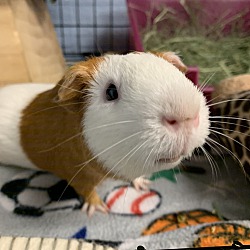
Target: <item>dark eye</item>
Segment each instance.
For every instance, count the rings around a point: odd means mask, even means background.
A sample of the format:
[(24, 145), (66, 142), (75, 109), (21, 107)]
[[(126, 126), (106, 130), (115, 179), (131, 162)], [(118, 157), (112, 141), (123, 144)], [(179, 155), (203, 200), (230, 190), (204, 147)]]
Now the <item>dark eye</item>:
[(107, 89), (106, 92), (106, 97), (107, 101), (112, 101), (117, 99), (118, 98), (118, 94), (116, 86), (114, 84), (110, 84)]

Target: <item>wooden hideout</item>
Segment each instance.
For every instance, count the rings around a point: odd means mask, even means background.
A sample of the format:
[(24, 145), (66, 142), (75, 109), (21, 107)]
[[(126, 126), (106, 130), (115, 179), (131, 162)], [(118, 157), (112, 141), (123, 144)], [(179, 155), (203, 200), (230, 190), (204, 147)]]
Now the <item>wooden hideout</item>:
[(0, 5), (0, 86), (13, 83), (34, 82), (39, 82), (43, 83), (56, 82), (61, 78), (64, 73), (66, 66), (62, 51), (59, 45), (56, 35), (46, 4), (43, 0), (1, 0)]

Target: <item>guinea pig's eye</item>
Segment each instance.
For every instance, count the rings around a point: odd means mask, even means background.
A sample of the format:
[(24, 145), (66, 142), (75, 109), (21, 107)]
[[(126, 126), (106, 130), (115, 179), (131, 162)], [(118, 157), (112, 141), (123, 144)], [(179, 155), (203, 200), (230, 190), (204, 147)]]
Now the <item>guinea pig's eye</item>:
[(106, 90), (106, 97), (107, 101), (112, 101), (117, 99), (118, 98), (118, 94), (116, 86), (114, 84), (110, 84)]

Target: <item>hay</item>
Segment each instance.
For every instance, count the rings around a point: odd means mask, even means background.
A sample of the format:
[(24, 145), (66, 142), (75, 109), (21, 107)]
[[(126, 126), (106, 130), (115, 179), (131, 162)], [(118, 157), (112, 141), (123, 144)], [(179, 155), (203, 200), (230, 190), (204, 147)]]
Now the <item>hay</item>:
[[(173, 10), (165, 7), (160, 11), (158, 16), (147, 27), (142, 33), (144, 47), (146, 51), (174, 51), (182, 57), (185, 64), (191, 66), (198, 66), (200, 71), (200, 83), (211, 77), (211, 84), (216, 83), (225, 78), (240, 74), (250, 73), (250, 38), (249, 34), (244, 34), (239, 32), (241, 23), (240, 20), (244, 13), (239, 14), (230, 20), (223, 20), (223, 18), (214, 23), (213, 27), (199, 27), (199, 21), (197, 15), (191, 14), (196, 10), (184, 6), (189, 16), (196, 17), (191, 19), (191, 18), (184, 24), (178, 20)], [(231, 33), (224, 37), (221, 35), (225, 26), (229, 21), (232, 28)], [(175, 29), (170, 30), (165, 28), (167, 23), (167, 27), (175, 27)]]

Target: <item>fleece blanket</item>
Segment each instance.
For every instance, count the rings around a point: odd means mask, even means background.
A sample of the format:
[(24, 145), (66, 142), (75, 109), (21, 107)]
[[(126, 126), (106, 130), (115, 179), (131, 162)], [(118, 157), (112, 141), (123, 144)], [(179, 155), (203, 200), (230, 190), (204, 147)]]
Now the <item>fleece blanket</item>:
[(6, 166), (0, 166), (0, 236), (50, 237), (79, 239), (100, 244), (122, 250), (129, 249), (136, 249), (140, 244), (147, 249), (158, 249), (231, 245), (235, 239), (246, 245), (250, 245), (250, 185), (237, 163), (230, 159), (216, 159), (216, 166), (212, 166), (202, 158), (195, 161), (184, 162), (182, 168), (160, 172), (151, 176), (152, 183), (148, 191), (137, 191), (130, 185), (121, 181), (107, 180), (98, 187), (98, 192), (110, 209), (110, 213), (106, 215), (98, 212), (90, 219), (80, 210), (85, 201), (80, 199), (72, 188), (68, 187), (62, 195), (67, 183), (48, 173), (36, 171), (32, 171)]

